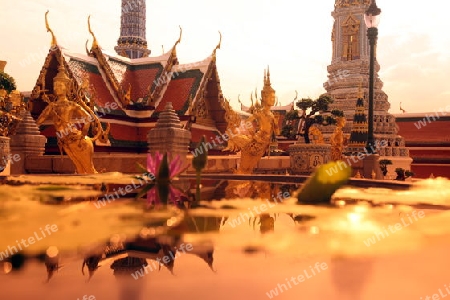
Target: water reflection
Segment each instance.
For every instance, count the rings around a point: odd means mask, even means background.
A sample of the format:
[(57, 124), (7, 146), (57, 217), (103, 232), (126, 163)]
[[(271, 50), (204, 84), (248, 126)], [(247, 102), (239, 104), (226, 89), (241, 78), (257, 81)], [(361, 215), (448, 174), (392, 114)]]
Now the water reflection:
[(110, 267), (115, 271), (113, 273), (115, 277), (118, 284), (119, 294), (119, 300), (133, 300), (142, 299), (145, 282), (142, 278), (135, 279), (131, 276), (136, 272), (140, 272), (142, 268), (147, 266), (148, 264), (144, 258), (132, 257), (126, 257), (115, 260)]
[[(95, 246), (79, 249), (83, 237), (73, 240), (58, 237), (54, 248), (42, 247), (42, 255), (16, 254), (3, 263), (4, 273), (17, 273), (15, 270), (22, 270), (19, 276), (7, 276), (1, 288), (9, 287), (7, 282), (38, 281), (41, 286), (44, 278), (57, 290), (64, 290), (75, 281), (86, 295), (89, 289), (114, 282), (113, 296), (105, 299), (148, 299), (149, 289), (160, 291), (167, 289), (166, 278), (177, 278), (176, 285), (184, 285), (192, 294), (195, 287), (190, 280), (192, 270), (196, 274), (203, 272), (198, 280), (203, 282), (221, 276), (217, 282), (230, 282), (230, 289), (246, 276), (256, 276), (254, 271), (259, 265), (270, 266), (270, 271), (258, 278), (266, 281), (260, 296), (246, 299), (264, 298), (265, 289), (275, 286), (287, 276), (297, 272), (299, 261), (305, 260), (305, 254), (320, 256), (312, 262), (322, 261), (331, 256), (330, 269), (327, 275), (316, 279), (329, 286), (333, 294), (329, 299), (366, 299), (364, 292), (373, 281), (374, 260), (370, 256), (379, 258), (391, 251), (412, 247), (412, 241), (419, 242), (420, 228), (444, 228), (443, 217), (433, 222), (433, 215), (427, 211), (425, 220), (412, 223), (391, 237), (381, 240), (375, 245), (369, 247), (363, 242), (385, 227), (396, 224), (401, 217), (397, 206), (385, 207), (359, 204), (349, 205), (343, 196), (339, 207), (317, 207), (297, 205), (278, 196), (287, 193), (291, 196), (298, 186), (294, 184), (278, 184), (270, 182), (208, 180), (202, 183), (202, 200), (219, 200), (215, 201), (204, 201), (198, 209), (186, 209), (182, 206), (176, 222), (172, 222), (173, 214), (144, 208), (139, 201), (128, 199), (134, 206), (118, 201), (99, 208), (72, 205), (86, 210), (81, 211), (65, 209), (65, 214), (59, 214), (53, 204), (51, 213), (38, 213), (47, 216), (59, 216), (57, 221), (65, 225), (57, 234), (67, 234), (64, 229), (78, 230), (88, 222), (103, 216), (110, 217), (100, 226), (88, 225), (95, 239)], [(248, 212), (248, 208), (270, 202), (275, 206), (272, 211), (262, 212), (232, 228), (228, 222), (242, 212)], [(190, 196), (195, 189), (195, 182), (187, 180), (183, 184), (183, 189)], [(40, 258), (37, 273), (32, 273), (28, 267), (35, 258)], [(111, 232), (122, 232), (124, 228), (131, 228), (125, 236), (111, 236)], [(23, 234), (19, 232), (15, 236), (26, 236), (35, 228), (31, 227)], [(302, 293), (291, 289), (292, 299)], [(332, 256), (337, 252), (344, 252), (347, 256)], [(313, 294), (312, 299), (327, 299)], [(273, 268), (278, 269), (278, 273), (272, 273)], [(313, 278), (307, 285), (314, 285)], [(116, 223), (109, 223), (112, 218)], [(103, 295), (98, 291), (98, 298)], [(108, 231), (103, 228), (113, 228)]]
[(89, 277), (87, 281), (91, 281), (90, 280), (99, 267), (99, 264), (103, 256), (102, 254), (98, 254), (96, 255), (92, 255), (87, 257), (83, 260), (82, 269), (82, 274), (84, 277), (85, 273), (84, 271), (85, 267), (86, 265), (89, 273)]
[(60, 268), (61, 268), (60, 263), (60, 253), (57, 247), (51, 246), (53, 247), (49, 247), (45, 253), (44, 263), (46, 267), (47, 273), (47, 278), (46, 282), (48, 283), (53, 276), (56, 271), (57, 273)]
[(374, 260), (372, 258), (362, 257), (333, 257), (331, 261), (331, 272), (332, 282), (340, 299), (345, 300), (358, 300), (363, 299), (363, 292), (371, 278)]

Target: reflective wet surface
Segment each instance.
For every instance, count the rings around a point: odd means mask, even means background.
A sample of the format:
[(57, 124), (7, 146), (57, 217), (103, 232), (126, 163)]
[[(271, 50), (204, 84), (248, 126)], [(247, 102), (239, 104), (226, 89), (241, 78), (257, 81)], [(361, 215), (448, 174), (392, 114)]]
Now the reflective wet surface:
[[(301, 184), (237, 180), (206, 179), (202, 181), (201, 202), (194, 204), (186, 202), (178, 207), (148, 207), (146, 197), (136, 200), (130, 196), (105, 198), (131, 182), (132, 178), (119, 174), (103, 174), (87, 178), (82, 176), (59, 176), (60, 183), (55, 177), (25, 176), (15, 178), (2, 185), (0, 211), (0, 241), (3, 273), (0, 280), (1, 299), (90, 299), (246, 299), (418, 299), (435, 294), (448, 294), (450, 260), (448, 255), (450, 223), (447, 207), (450, 200), (450, 182), (439, 178), (415, 184), (409, 189), (364, 188), (346, 187), (335, 192), (332, 206), (316, 206), (297, 205), (294, 196)], [(195, 196), (195, 179), (174, 182), (186, 195), (185, 200)], [(47, 185), (49, 181), (60, 185)]]

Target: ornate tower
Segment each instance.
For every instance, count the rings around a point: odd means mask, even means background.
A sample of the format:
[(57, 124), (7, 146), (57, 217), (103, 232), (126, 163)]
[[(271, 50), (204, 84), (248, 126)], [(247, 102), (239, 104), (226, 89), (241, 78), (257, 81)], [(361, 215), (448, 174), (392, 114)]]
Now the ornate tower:
[(363, 152), (365, 147), (368, 136), (368, 126), (367, 119), (365, 114), (364, 101), (363, 96), (361, 91), (357, 101), (353, 120), (353, 124), (351, 132), (347, 149), (347, 152), (354, 153)]
[[(332, 60), (328, 68), (328, 79), (323, 86), (334, 101), (330, 108), (342, 110), (347, 119), (347, 123), (344, 129), (344, 133), (350, 133), (353, 127), (355, 110), (359, 96), (359, 86), (361, 86), (363, 94), (368, 94), (369, 80), (369, 61), (370, 57), (366, 26), (364, 20), (364, 14), (372, 0), (335, 0), (335, 8), (331, 15), (334, 19), (331, 37), (332, 43)], [(395, 119), (388, 111), (390, 107), (387, 94), (382, 90), (383, 84), (378, 75), (380, 67), (377, 61), (375, 61), (374, 88), (374, 132), (375, 140), (379, 142), (386, 141), (390, 149), (381, 150), (379, 155), (398, 156), (409, 156), (408, 152), (404, 145), (403, 139), (397, 134), (398, 129), (395, 123)], [(368, 100), (364, 96), (364, 107), (367, 114)], [(354, 128), (357, 132), (361, 128)], [(355, 124), (356, 127), (362, 124)]]
[(121, 25), (120, 36), (118, 40), (118, 44), (115, 48), (116, 52), (120, 55), (128, 57), (132, 59), (144, 57), (149, 55), (151, 51), (147, 48), (146, 33), (146, 7), (145, 0), (122, 0), (121, 11)]

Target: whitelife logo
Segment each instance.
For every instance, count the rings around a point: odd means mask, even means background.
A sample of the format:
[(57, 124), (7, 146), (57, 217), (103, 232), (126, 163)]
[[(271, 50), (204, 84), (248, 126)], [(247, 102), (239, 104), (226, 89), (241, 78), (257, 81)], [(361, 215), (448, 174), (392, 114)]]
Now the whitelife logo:
[(8, 257), (18, 253), (18, 252), (24, 250), (22, 249), (28, 247), (33, 244), (34, 244), (39, 241), (52, 234), (53, 233), (58, 231), (58, 229), (57, 225), (53, 224), (51, 225), (47, 224), (44, 228), (40, 227), (40, 235), (38, 232), (34, 232), (34, 235), (31, 236), (26, 239), (21, 239), (21, 241), (16, 240), (17, 246), (8, 246), (7, 250), (3, 252), (0, 252), (0, 261), (4, 260), (2, 259), (7, 259)]
[(310, 271), (309, 273), (307, 269), (303, 270), (303, 274), (301, 274), (296, 277), (292, 276), (290, 279), (286, 278), (286, 284), (282, 283), (281, 284), (279, 283), (275, 289), (273, 289), (266, 293), (266, 294), (270, 300), (271, 299), (286, 291), (293, 288), (291, 284), (291, 282), (296, 286), (301, 283), (308, 279), (309, 279), (317, 275), (323, 271), (328, 269), (328, 265), (324, 262), (320, 263), (316, 262), (314, 266), (315, 267), (310, 266)]
[(190, 243), (185, 244), (183, 243), (177, 248), (176, 246), (172, 252), (172, 250), (168, 251), (168, 255), (166, 255), (161, 258), (156, 258), (156, 262), (152, 260), (152, 263), (147, 265), (143, 265), (142, 268), (135, 272), (130, 275), (136, 280), (142, 277), (143, 277), (150, 272), (159, 269), (163, 264), (168, 265), (169, 263), (188, 251), (189, 252), (193, 250), (193, 245)]
[(288, 192), (278, 192), (277, 197), (273, 195), (272, 196), (272, 200), (273, 198), (274, 202), (270, 202), (267, 198), (267, 201), (266, 199), (267, 205), (263, 203), (259, 205), (259, 212), (258, 210), (258, 206), (255, 205), (253, 208), (248, 208), (250, 215), (247, 213), (240, 213), (239, 217), (233, 219), (226, 222), (233, 228), (234, 228), (240, 225), (247, 220), (247, 221), (251, 219), (251, 218), (255, 218), (255, 214), (252, 212), (255, 212), (257, 216), (258, 215), (264, 212), (268, 209), (274, 207), (279, 203), (281, 203), (286, 199), (290, 197), (290, 193)]
[[(421, 297), (420, 296), (420, 300), (440, 300), (450, 295), (449, 285), (448, 287), (445, 283), (445, 291), (443, 292), (442, 288), (440, 288), (438, 289), (439, 295), (438, 293), (434, 293), (434, 294), (430, 296), (428, 295), (425, 296), (425, 298)], [(446, 291), (447, 293), (444, 292)]]
[(412, 211), (412, 218), (408, 213), (407, 215), (407, 219), (409, 220), (405, 220), (402, 216), (401, 220), (401, 224), (400, 222), (395, 224), (396, 225), (389, 225), (388, 227), (388, 231), (384, 226), (382, 230), (376, 233), (375, 234), (375, 235), (368, 239), (364, 241), (364, 244), (368, 247), (375, 244), (382, 239), (389, 237), (389, 232), (392, 234), (396, 232), (401, 230), (402, 228), (410, 226), (413, 222), (423, 218), (425, 217), (425, 215), (424, 211), (419, 211), (418, 213), (416, 210)]

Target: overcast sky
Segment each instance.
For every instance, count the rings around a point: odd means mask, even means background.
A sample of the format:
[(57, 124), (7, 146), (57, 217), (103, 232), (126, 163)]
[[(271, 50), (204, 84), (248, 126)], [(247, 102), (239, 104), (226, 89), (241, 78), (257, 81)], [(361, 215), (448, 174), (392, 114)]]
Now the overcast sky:
[[(304, 1), (280, 0), (167, 0), (161, 1), (147, 0), (147, 38), (152, 57), (162, 54), (162, 45), (167, 52), (178, 38), (180, 24), (183, 29), (183, 38), (176, 50), (181, 63), (190, 63), (201, 60), (210, 55), (219, 40), (219, 29), (223, 36), (221, 48), (217, 53), (217, 64), (223, 92), (236, 108), (239, 93), (243, 103), (250, 103), (250, 92), (262, 88), (264, 68), (270, 66), (272, 84), (282, 105), (292, 102), (296, 89), (301, 97), (315, 97), (324, 92), (323, 84), (327, 79), (326, 67), (331, 61), (331, 29), (333, 22), (331, 12), (334, 8), (334, 0)], [(440, 0), (429, 0), (419, 5), (407, 0), (378, 0), (377, 4), (382, 10), (378, 44), (378, 60), (381, 66), (380, 75), (391, 104), (391, 113), (399, 113), (399, 102), (409, 112), (436, 111), (450, 104), (450, 86), (447, 82), (450, 77), (450, 36), (445, 14), (447, 2)], [(50, 0), (2, 0), (0, 15), (0, 60), (8, 60), (5, 71), (14, 77), (21, 91), (27, 91), (33, 88), (49, 48), (51, 39), (45, 28), (44, 15), (50, 9), (49, 21), (60, 45), (74, 52), (85, 53), (84, 42), (90, 38), (87, 28), (87, 17), (91, 14), (91, 25), (100, 45), (105, 51), (112, 52), (120, 33), (120, 18), (121, 0), (84, 0), (72, 1)]]

